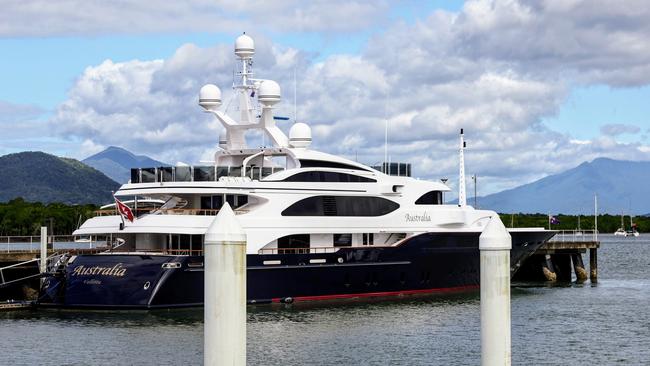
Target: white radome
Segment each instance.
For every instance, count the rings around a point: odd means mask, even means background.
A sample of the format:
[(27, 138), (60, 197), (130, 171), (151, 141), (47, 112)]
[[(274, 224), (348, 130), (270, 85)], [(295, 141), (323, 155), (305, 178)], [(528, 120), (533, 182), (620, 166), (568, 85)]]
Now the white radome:
[(200, 89), (199, 98), (199, 105), (207, 110), (216, 110), (221, 104), (221, 91), (216, 85), (212, 84), (206, 84)]
[(278, 83), (272, 80), (264, 80), (260, 85), (258, 91), (258, 101), (266, 106), (272, 106), (280, 102), (281, 98), (281, 91), (280, 87)]
[(235, 54), (239, 57), (245, 59), (250, 58), (254, 55), (255, 51), (254, 43), (253, 39), (249, 36), (245, 34), (243, 34), (236, 39), (235, 44)]
[(311, 128), (307, 124), (300, 122), (293, 124), (290, 130), (289, 135), (289, 141), (291, 146), (295, 148), (307, 148), (311, 144), (312, 140)]

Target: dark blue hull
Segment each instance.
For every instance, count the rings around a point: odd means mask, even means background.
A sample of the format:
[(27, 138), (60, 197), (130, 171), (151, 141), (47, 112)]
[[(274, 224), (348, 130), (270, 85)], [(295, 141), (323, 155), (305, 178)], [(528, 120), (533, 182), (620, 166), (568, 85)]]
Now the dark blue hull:
[[(247, 255), (247, 294), (249, 303), (283, 302), (424, 293), (443, 291), (459, 291), (477, 288), (479, 284), (478, 233), (427, 233), (413, 237), (396, 247), (344, 247), (333, 253)], [(65, 270), (46, 279), (39, 298), (40, 305), (68, 307), (109, 308), (161, 308), (199, 306), (203, 303), (203, 256), (142, 255), (130, 254), (79, 255)], [(513, 233), (513, 248), (511, 252), (512, 273), (520, 263), (553, 235), (546, 232)]]

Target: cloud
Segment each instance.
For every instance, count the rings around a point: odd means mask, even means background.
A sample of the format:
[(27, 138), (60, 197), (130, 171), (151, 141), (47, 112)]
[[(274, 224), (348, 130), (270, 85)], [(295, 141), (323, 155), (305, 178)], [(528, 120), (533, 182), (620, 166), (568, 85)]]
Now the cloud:
[[(631, 159), (648, 159), (645, 146), (638, 143), (621, 143), (607, 136), (583, 140), (548, 129), (541, 121), (558, 113), (573, 85), (607, 83), (615, 87), (650, 83), (650, 73), (646, 73), (650, 44), (637, 41), (650, 35), (645, 21), (640, 21), (649, 7), (639, 2), (637, 11), (626, 6), (611, 6), (605, 3), (565, 2), (468, 1), (459, 13), (436, 11), (414, 24), (398, 22), (370, 39), (361, 55), (333, 55), (315, 62), (310, 54), (256, 36), (255, 76), (277, 80), (283, 89), (283, 101), (276, 111), (278, 115), (293, 116), (293, 74), (297, 73), (297, 119), (311, 124), (315, 148), (373, 164), (384, 159), (384, 121), (389, 120), (389, 154), (392, 161), (412, 161), (415, 176), (431, 179), (457, 177), (458, 130), (464, 127), (468, 141), (467, 172), (481, 175), (482, 194), (524, 183), (601, 156)], [(209, 81), (222, 87), (224, 108), (233, 115), (236, 111), (235, 103), (230, 103), (233, 60), (231, 44), (205, 48), (186, 43), (167, 60), (115, 62), (109, 60), (86, 69), (69, 91), (69, 97), (57, 110), (52, 122), (59, 134), (105, 146), (116, 144), (163, 161), (195, 161), (216, 145), (220, 126), (196, 106), (198, 88)], [(263, 144), (259, 134), (251, 134), (253, 147)], [(252, 11), (245, 4), (232, 11)], [(629, 70), (635, 77), (623, 76), (622, 70)]]
[(339, 32), (364, 29), (385, 19), (388, 6), (386, 1), (366, 2), (362, 1), (324, 0), (305, 2), (294, 0), (269, 1), (193, 0), (148, 3), (134, 0), (126, 0), (115, 2), (68, 0), (54, 2), (43, 0), (32, 0), (14, 1), (4, 2), (0, 18), (0, 37), (31, 37), (78, 36), (167, 32), (230, 32), (255, 28), (260, 30), (302, 32), (330, 31)]
[(640, 132), (641, 128), (637, 126), (629, 124), (620, 124), (607, 124), (603, 125), (600, 129), (601, 133), (605, 135), (616, 136), (623, 134), (636, 134)]

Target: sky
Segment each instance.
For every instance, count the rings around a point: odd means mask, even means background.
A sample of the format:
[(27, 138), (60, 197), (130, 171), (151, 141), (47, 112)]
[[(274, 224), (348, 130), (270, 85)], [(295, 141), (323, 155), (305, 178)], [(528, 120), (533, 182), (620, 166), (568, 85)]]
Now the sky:
[[(467, 173), (479, 175), (479, 196), (527, 183), (600, 157), (630, 160), (650, 160), (650, 3), (646, 1), (559, 0), (555, 1), (338, 1), (236, 1), (190, 0), (160, 4), (131, 0), (100, 2), (77, 0), (0, 0), (0, 155), (29, 150), (82, 159), (113, 144), (162, 161), (195, 163), (213, 156), (221, 126), (197, 105), (198, 91), (205, 83), (215, 83), (230, 98), (234, 64), (233, 40), (244, 31), (256, 41), (255, 76), (278, 81), (283, 90), (283, 100), (276, 113), (293, 118), (295, 74), (297, 120), (311, 125), (316, 149), (372, 164), (382, 161), (384, 153), (384, 124), (388, 121), (390, 160), (412, 163), (414, 176), (424, 179), (448, 178), (451, 186), (456, 189), (458, 130), (464, 128), (468, 146), (465, 157)], [(288, 133), (292, 120), (279, 125)]]

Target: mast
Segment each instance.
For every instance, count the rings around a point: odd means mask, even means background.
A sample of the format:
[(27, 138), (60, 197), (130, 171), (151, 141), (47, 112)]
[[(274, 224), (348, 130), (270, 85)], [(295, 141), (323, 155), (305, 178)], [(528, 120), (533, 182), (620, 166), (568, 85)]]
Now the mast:
[(460, 134), (459, 159), (459, 194), (458, 205), (461, 207), (466, 206), (466, 189), (465, 177), (464, 154), (464, 150), (466, 146), (464, 139), (464, 132), (461, 127)]
[(387, 174), (390, 170), (389, 164), (387, 167), (386, 165), (388, 160), (388, 126), (387, 105), (389, 96), (389, 92), (387, 89), (386, 95), (386, 99), (384, 108), (385, 130), (384, 156), (384, 162), (382, 165), (382, 167), (386, 166), (384, 169), (383, 173)]

